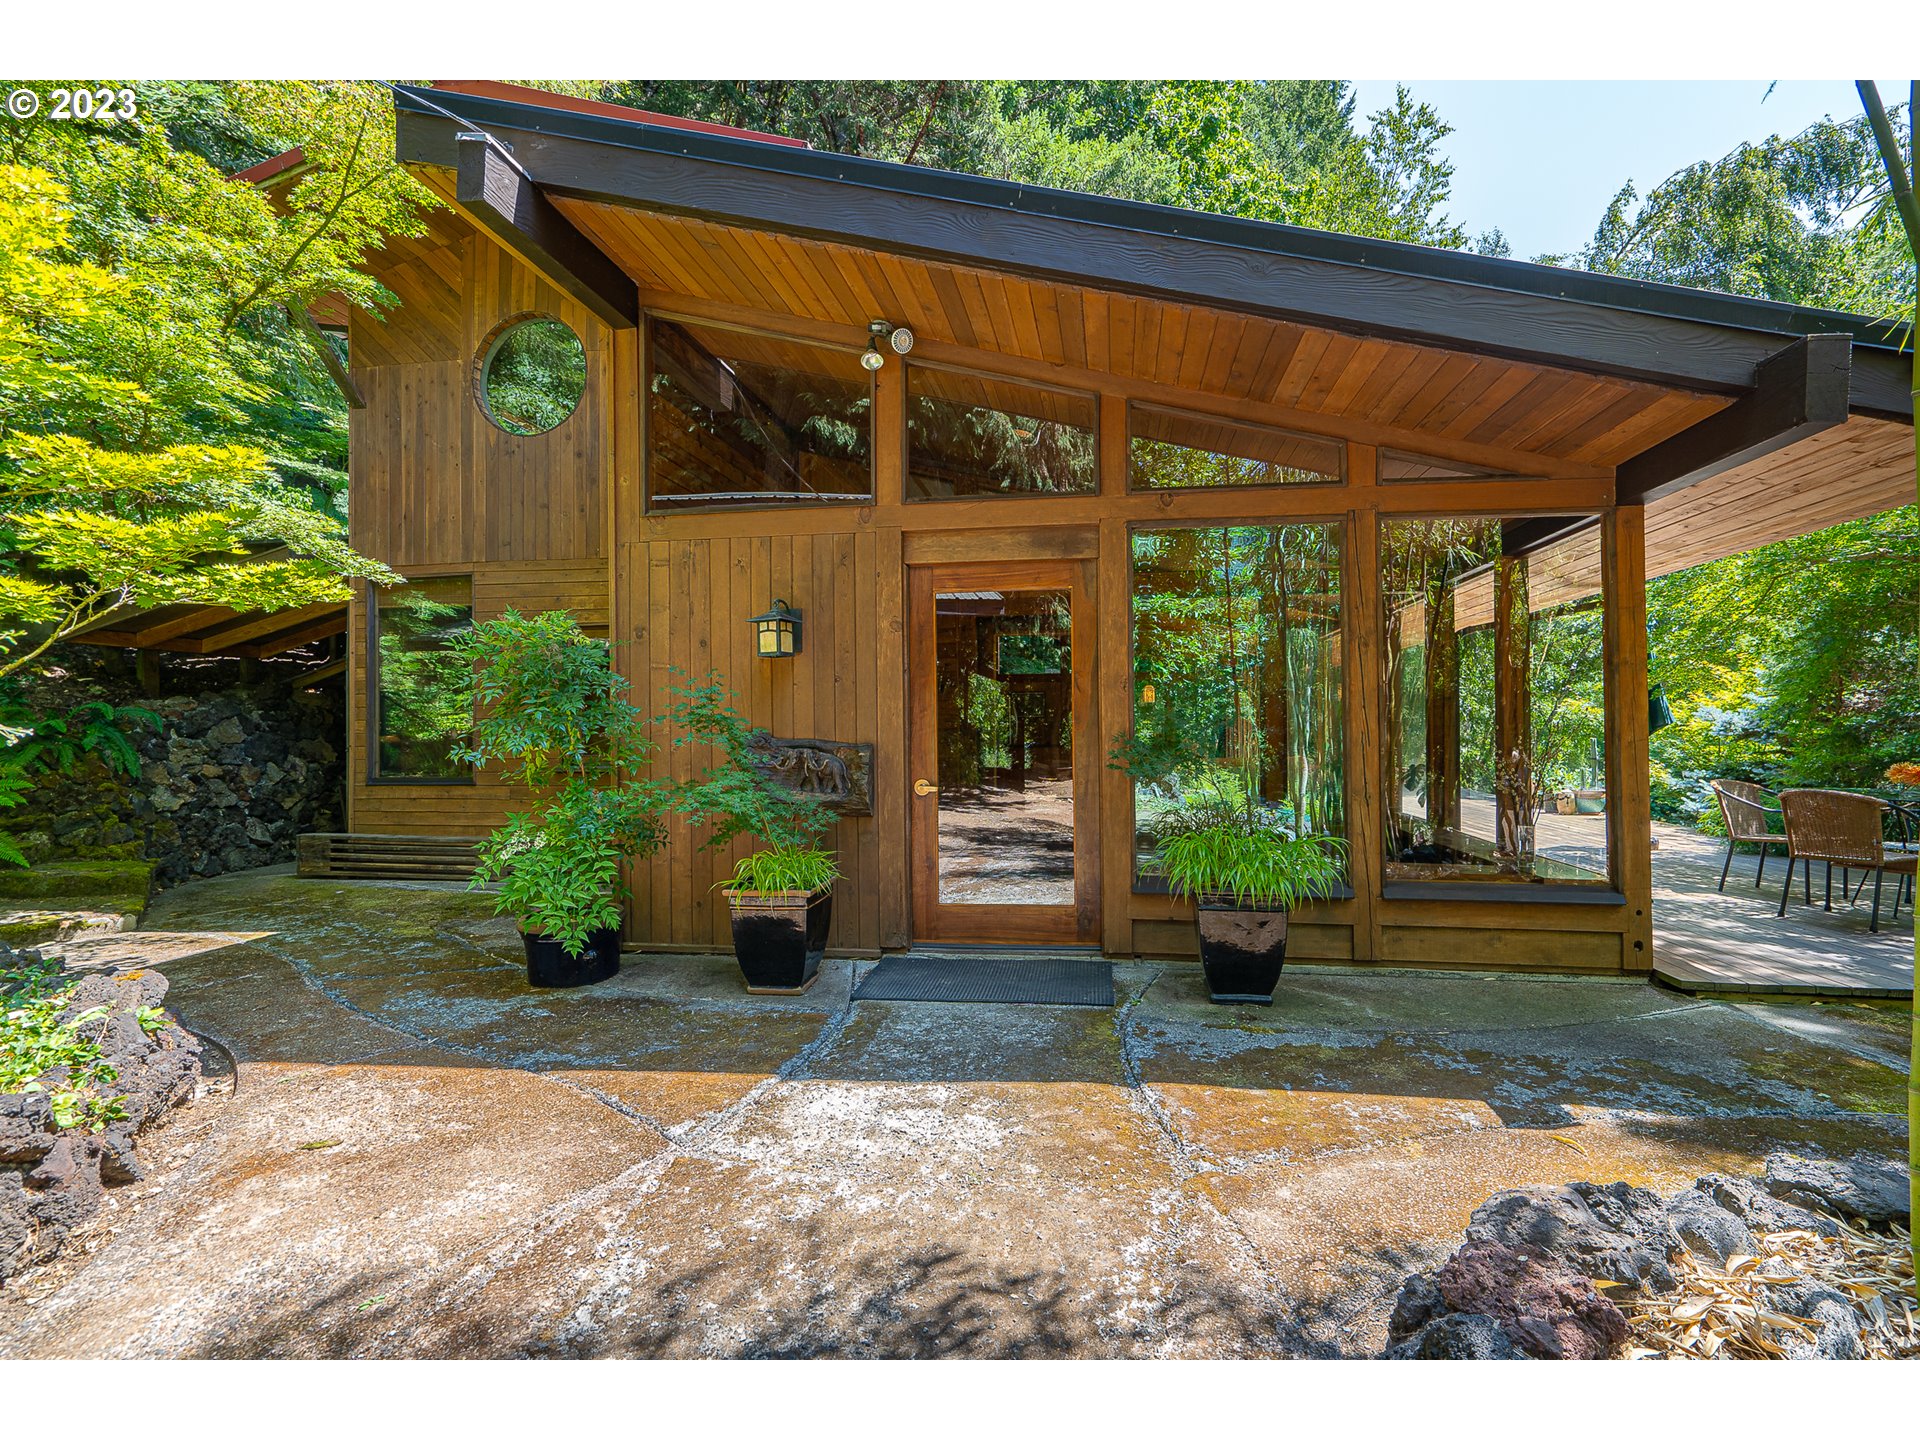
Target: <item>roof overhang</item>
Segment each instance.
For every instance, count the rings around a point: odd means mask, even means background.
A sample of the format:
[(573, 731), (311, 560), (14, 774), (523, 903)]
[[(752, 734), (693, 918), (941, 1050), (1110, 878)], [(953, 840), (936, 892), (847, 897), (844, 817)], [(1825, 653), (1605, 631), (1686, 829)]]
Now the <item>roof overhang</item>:
[(1807, 335), (1845, 336), (1851, 356), (1845, 397), (1849, 413), (1912, 421), (1907, 326), (1822, 310), (1007, 182), (473, 95), (398, 87), (398, 154), (401, 161), (460, 170), (461, 134), (483, 132), (502, 145), (528, 186), (545, 192), (1184, 302), (1377, 336), (1741, 397), (1762, 389), (1762, 367)]

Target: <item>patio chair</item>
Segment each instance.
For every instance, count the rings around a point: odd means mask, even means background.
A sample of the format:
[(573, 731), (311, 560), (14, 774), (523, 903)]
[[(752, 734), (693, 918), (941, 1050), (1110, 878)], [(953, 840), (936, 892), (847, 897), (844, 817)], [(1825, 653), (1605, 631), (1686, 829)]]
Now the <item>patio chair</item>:
[(1779, 811), (1772, 794), (1759, 786), (1748, 782), (1728, 779), (1711, 781), (1711, 785), (1719, 802), (1729, 839), (1728, 849), (1718, 888), (1723, 892), (1737, 843), (1758, 843), (1760, 849), (1755, 881), (1756, 890), (1762, 885), (1769, 846), (1776, 845), (1786, 849), (1787, 836), (1771, 827)]
[(1897, 878), (1892, 912), (1896, 919), (1906, 877), (1914, 876), (1919, 854), (1888, 847), (1884, 838), (1885, 802), (1873, 797), (1838, 791), (1790, 788), (1779, 795), (1787, 837), (1788, 869), (1778, 914), (1784, 916), (1791, 890), (1794, 861), (1804, 863), (1805, 900), (1810, 903), (1810, 864), (1817, 860), (1827, 864), (1827, 909), (1831, 910), (1831, 869), (1833, 865), (1873, 871), (1875, 892), (1870, 930), (1877, 933), (1884, 873), (1893, 872)]

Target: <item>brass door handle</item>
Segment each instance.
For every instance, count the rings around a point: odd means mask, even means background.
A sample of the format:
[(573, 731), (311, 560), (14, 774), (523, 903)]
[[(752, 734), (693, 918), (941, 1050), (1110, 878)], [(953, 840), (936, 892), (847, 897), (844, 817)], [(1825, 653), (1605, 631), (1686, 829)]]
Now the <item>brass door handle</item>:
[(914, 782), (913, 787), (914, 795), (922, 797), (937, 794), (937, 787), (930, 781), (923, 779), (919, 779)]

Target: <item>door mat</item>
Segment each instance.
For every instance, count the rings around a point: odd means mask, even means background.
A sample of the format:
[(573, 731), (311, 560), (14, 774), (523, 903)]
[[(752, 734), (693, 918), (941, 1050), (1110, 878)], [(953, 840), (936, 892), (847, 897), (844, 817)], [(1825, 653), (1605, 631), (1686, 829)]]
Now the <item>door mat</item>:
[(1041, 1004), (1111, 1007), (1115, 1003), (1111, 964), (1103, 960), (1031, 954), (1001, 955), (947, 953), (892, 956), (880, 960), (852, 993), (855, 1000)]

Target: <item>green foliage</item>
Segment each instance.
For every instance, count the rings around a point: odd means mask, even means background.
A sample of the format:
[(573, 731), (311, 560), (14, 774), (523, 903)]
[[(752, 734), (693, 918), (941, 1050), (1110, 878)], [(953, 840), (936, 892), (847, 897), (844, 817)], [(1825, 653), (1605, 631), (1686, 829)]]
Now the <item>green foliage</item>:
[(751, 754), (754, 731), (732, 706), (725, 682), (715, 673), (699, 682), (675, 669), (669, 716), (678, 728), (674, 746), (699, 745), (717, 753), (714, 763), (695, 779), (677, 787), (673, 806), (691, 825), (711, 829), (702, 850), (724, 849), (741, 836), (757, 837), (772, 851), (793, 853), (812, 849), (833, 823), (832, 814), (818, 797), (785, 786), (763, 772)]
[(96, 1134), (124, 1114), (124, 1101), (103, 1095), (102, 1088), (118, 1080), (118, 1071), (103, 1058), (100, 1041), (107, 1015), (106, 1006), (94, 1007), (69, 1017), (66, 1013), (74, 982), (53, 962), (29, 962), (0, 967), (0, 1089), (0, 1093), (47, 1093), (51, 1102), (56, 1128), (83, 1128)]
[[(272, 610), (346, 598), (348, 577), (395, 578), (349, 549), (334, 497), (344, 488), (344, 411), (295, 316), (329, 295), (372, 309), (392, 299), (360, 266), (387, 234), (420, 232), (419, 210), (432, 198), (395, 164), (390, 148), (391, 106), (377, 86), (239, 82), (218, 88), (138, 85), (143, 118), (113, 125), (21, 122), (0, 129), (0, 675), (15, 673), (57, 639), (123, 605), (206, 604)], [(307, 163), (273, 194), (225, 176), (204, 154), (250, 162), (297, 143)], [(188, 145), (194, 114), (204, 108), (211, 129)]]
[(1540, 259), (1613, 274), (1790, 302), (1897, 316), (1911, 306), (1912, 255), (1893, 208), (1883, 203), (1888, 186), (1864, 117), (1846, 122), (1823, 120), (1795, 136), (1742, 145), (1723, 158), (1687, 167), (1653, 188), (1642, 201), (1631, 183), (1617, 193), (1589, 243), (1575, 256)]
[[(141, 760), (125, 732), (130, 728), (160, 725), (160, 717), (143, 708), (89, 700), (75, 707), (63, 716), (44, 716), (26, 702), (12, 679), (0, 679), (0, 810), (13, 809), (23, 803), (36, 780), (47, 773), (67, 773), (87, 755), (95, 755), (110, 769), (138, 779)], [(0, 862), (25, 867), (28, 862), (13, 837), (0, 832)]]
[(136, 1012), (136, 1021), (143, 1032), (149, 1035), (157, 1034), (165, 1028), (169, 1022), (169, 1017), (163, 1007), (156, 1005), (140, 1007)]
[(1179, 895), (1229, 895), (1238, 903), (1290, 909), (1309, 899), (1328, 897), (1341, 882), (1344, 874), (1344, 842), (1326, 837), (1285, 838), (1274, 834), (1252, 832), (1236, 824), (1205, 826), (1169, 836), (1160, 845), (1152, 867), (1167, 877), (1171, 889)]
[(840, 872), (836, 857), (830, 852), (814, 847), (779, 847), (754, 851), (737, 861), (731, 880), (724, 886), (729, 890), (764, 894), (786, 891), (812, 892), (826, 888), (839, 878)]
[(500, 763), (505, 780), (534, 790), (537, 807), (514, 815), (483, 842), (473, 884), (499, 883), (495, 913), (512, 913), (527, 930), (559, 940), (570, 955), (579, 955), (593, 931), (619, 924), (620, 867), (626, 857), (651, 853), (663, 843), (669, 791), (663, 782), (635, 778), (655, 750), (646, 732), (650, 721), (624, 697), (607, 642), (586, 636), (570, 612), (552, 611), (528, 617), (512, 611), (480, 624), (453, 643), (453, 653), (473, 667), (473, 697), (482, 707), (471, 747), (456, 753), (474, 764)]
[(503, 428), (522, 435), (540, 434), (557, 426), (573, 413), (586, 389), (586, 357), (580, 339), (568, 326), (558, 320), (540, 319), (519, 322), (500, 337), (486, 363), (485, 390), (488, 413)]

